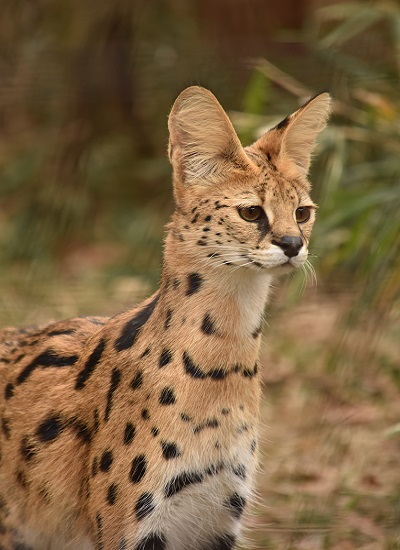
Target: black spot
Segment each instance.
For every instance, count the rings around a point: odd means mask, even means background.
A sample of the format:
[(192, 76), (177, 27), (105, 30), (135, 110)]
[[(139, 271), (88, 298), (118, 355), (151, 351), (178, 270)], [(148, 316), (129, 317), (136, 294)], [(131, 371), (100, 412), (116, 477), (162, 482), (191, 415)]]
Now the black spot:
[(157, 534), (150, 534), (144, 539), (139, 542), (137, 546), (135, 546), (134, 550), (166, 550), (166, 543), (163, 535)]
[(251, 454), (254, 454), (257, 446), (257, 443), (255, 439), (253, 439), (251, 443), (250, 450)]
[(213, 369), (208, 372), (208, 376), (212, 379), (217, 380), (221, 380), (226, 378), (227, 374), (226, 370), (222, 368), (215, 368), (217, 369)]
[(170, 309), (168, 309), (166, 315), (166, 317), (164, 325), (164, 329), (167, 330), (170, 326), (173, 311)]
[(188, 287), (186, 293), (187, 297), (199, 291), (203, 281), (203, 277), (198, 273), (192, 273), (188, 275)]
[(195, 364), (191, 358), (187, 353), (188, 352), (184, 352), (183, 355), (183, 360), (186, 373), (190, 375), (191, 377), (195, 378), (202, 379), (206, 378), (207, 375), (200, 369), (200, 367)]
[(212, 419), (207, 419), (205, 423), (205, 427), (209, 428), (213, 428), (214, 429), (219, 427), (219, 421), (215, 418), (210, 418)]
[(14, 392), (14, 384), (10, 383), (8, 383), (5, 388), (5, 399), (7, 400), (11, 398), (13, 396)]
[(33, 359), (20, 373), (17, 378), (17, 385), (23, 383), (31, 374), (37, 367), (58, 367), (71, 366), (75, 364), (78, 359), (78, 355), (64, 356), (57, 355), (55, 351), (51, 349), (48, 349), (43, 352)]
[(141, 358), (144, 358), (150, 354), (151, 350), (150, 346), (149, 348), (148, 346), (141, 355)]
[(130, 384), (130, 388), (134, 390), (135, 390), (141, 387), (143, 383), (143, 375), (141, 371), (135, 375)]
[(230, 509), (232, 515), (236, 518), (240, 518), (243, 512), (246, 502), (245, 498), (238, 494), (239, 493), (234, 493), (226, 502), (226, 507)]
[(8, 419), (4, 417), (3, 416), (1, 423), (2, 426), (2, 430), (6, 438), (9, 439), (11, 434), (10, 423)]
[(100, 470), (103, 472), (108, 472), (110, 469), (113, 462), (113, 454), (111, 450), (107, 450), (103, 452), (103, 453), (100, 460)]
[(143, 409), (141, 412), (141, 416), (143, 420), (149, 420), (150, 418), (150, 414), (148, 410), (149, 409)]
[(118, 485), (115, 483), (113, 483), (108, 487), (106, 501), (107, 499), (108, 504), (112, 505), (115, 504), (117, 497), (118, 489)]
[(261, 333), (263, 328), (263, 320), (261, 319), (259, 326), (252, 332), (252, 336), (254, 339), (258, 337)]
[(80, 389), (84, 388), (87, 381), (95, 369), (101, 358), (107, 341), (103, 338), (99, 342), (96, 347), (90, 355), (86, 362), (84, 367), (78, 374), (75, 385), (75, 389)]
[(19, 484), (24, 488), (25, 488), (29, 485), (28, 481), (24, 472), (20, 470), (18, 470), (16, 476), (16, 478)]
[(49, 442), (55, 440), (60, 434), (62, 430), (63, 426), (60, 414), (56, 414), (45, 419), (39, 426), (36, 431), (36, 435), (41, 442)]
[(136, 503), (134, 510), (136, 515), (136, 519), (140, 520), (149, 515), (154, 510), (155, 506), (154, 499), (152, 493), (146, 492), (141, 495)]
[(199, 217), (199, 216), (198, 212), (191, 221), (192, 224), (196, 223)]
[(145, 455), (142, 454), (137, 456), (133, 459), (131, 469), (129, 475), (130, 481), (133, 483), (139, 483), (145, 475), (146, 471), (147, 463)]
[(172, 361), (172, 352), (168, 349), (164, 349), (161, 354), (160, 356), (159, 363), (159, 367), (161, 368), (165, 366)]
[(157, 304), (159, 295), (157, 294), (149, 303), (138, 312), (125, 324), (119, 337), (114, 344), (116, 351), (120, 352), (133, 346), (138, 336), (140, 330), (148, 320), (153, 312)]
[(121, 378), (121, 374), (120, 369), (114, 368), (111, 374), (110, 387), (107, 396), (107, 400), (104, 419), (106, 421), (108, 421), (111, 411), (113, 399), (113, 396), (120, 382)]
[(216, 329), (212, 318), (210, 314), (208, 313), (204, 316), (203, 321), (201, 327), (202, 332), (207, 335), (212, 335), (217, 333)]
[(180, 456), (181, 454), (176, 444), (171, 442), (161, 441), (161, 443), (162, 453), (165, 459), (168, 460), (176, 458)]
[(75, 431), (77, 436), (84, 442), (82, 443), (89, 443), (91, 442), (92, 436), (91, 432), (87, 425), (81, 420), (76, 417), (72, 417), (67, 423), (67, 427), (72, 427)]
[(246, 469), (244, 465), (243, 464), (239, 464), (239, 465), (233, 467), (232, 469), (235, 475), (244, 480), (246, 479)]
[(155, 437), (159, 434), (159, 429), (156, 427), (152, 427), (151, 430), (152, 435)]
[(235, 546), (236, 538), (234, 535), (227, 534), (222, 536), (217, 537), (212, 543), (201, 548), (201, 550), (233, 550)]
[(124, 439), (123, 441), (125, 445), (129, 445), (132, 441), (134, 438), (136, 431), (136, 429), (134, 425), (130, 422), (128, 422), (125, 427), (124, 435)]
[(230, 413), (230, 409), (228, 408), (223, 408), (221, 411), (222, 414), (224, 415), (228, 415)]
[(167, 483), (164, 488), (164, 493), (166, 497), (171, 497), (185, 488), (193, 484), (200, 483), (203, 481), (204, 477), (201, 473), (197, 472), (184, 472), (179, 475)]
[(207, 246), (207, 242), (204, 240), (198, 240), (197, 243), (198, 245), (203, 246)]
[(94, 418), (93, 429), (94, 433), (97, 433), (99, 428), (100, 422), (99, 416), (99, 412), (97, 408), (94, 411)]
[(98, 471), (98, 458), (96, 457), (95, 456), (92, 462), (92, 466), (91, 473), (92, 477), (95, 477), (97, 475)]
[(187, 422), (189, 422), (193, 419), (190, 416), (185, 413), (181, 413), (181, 417), (182, 421)]
[(171, 405), (175, 403), (176, 401), (176, 397), (173, 388), (169, 387), (166, 387), (162, 389), (160, 396), (159, 401), (161, 405)]
[(222, 471), (224, 467), (224, 465), (221, 461), (220, 463), (212, 464), (212, 465), (208, 467), (206, 471), (207, 475), (213, 476), (216, 475)]
[(36, 455), (37, 453), (37, 449), (34, 443), (26, 436), (22, 439), (21, 443), (20, 450), (23, 460), (27, 462), (31, 461)]
[(224, 204), (220, 204), (216, 205), (216, 210), (218, 210), (224, 208), (229, 208), (229, 206)]
[(97, 550), (103, 550), (103, 542), (102, 523), (102, 518), (99, 512), (96, 514), (97, 534)]
[(205, 217), (204, 220), (206, 222), (210, 222), (212, 218), (212, 217), (213, 216), (209, 215)]
[(50, 337), (61, 335), (69, 335), (74, 333), (76, 331), (73, 329), (60, 329), (56, 330), (48, 331), (47, 336)]

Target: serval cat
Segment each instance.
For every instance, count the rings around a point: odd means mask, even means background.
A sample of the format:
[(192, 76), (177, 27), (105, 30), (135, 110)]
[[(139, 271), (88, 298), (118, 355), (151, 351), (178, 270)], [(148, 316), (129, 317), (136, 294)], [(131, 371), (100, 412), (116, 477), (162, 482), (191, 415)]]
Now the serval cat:
[(243, 513), (251, 498), (256, 465), (260, 388), (258, 360), (264, 310), (273, 277), (302, 267), (307, 259), (307, 247), (315, 216), (307, 174), (317, 135), (325, 127), (331, 103), (327, 93), (316, 96), (248, 147), (243, 148), (224, 110), (210, 91), (191, 86), (178, 97), (169, 116), (170, 150), (176, 208), (168, 227), (160, 289), (138, 307), (111, 318), (77, 318), (25, 330), (11, 328), (0, 331), (0, 521), (0, 547), (4, 550), (28, 548), (42, 550), (233, 550), (239, 541)]

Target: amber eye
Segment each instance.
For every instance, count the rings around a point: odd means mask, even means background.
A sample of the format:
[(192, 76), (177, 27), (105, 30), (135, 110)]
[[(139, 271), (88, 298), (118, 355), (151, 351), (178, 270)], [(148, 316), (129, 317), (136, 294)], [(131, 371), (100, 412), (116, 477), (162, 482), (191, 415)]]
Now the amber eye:
[(259, 220), (262, 216), (263, 218), (264, 213), (263, 209), (259, 206), (249, 206), (251, 207), (247, 207), (239, 208), (238, 210), (240, 215), (242, 219), (249, 222), (253, 222)]
[(298, 209), (297, 207), (295, 214), (297, 223), (303, 223), (307, 222), (310, 218), (311, 214), (311, 208), (309, 207), (299, 207)]

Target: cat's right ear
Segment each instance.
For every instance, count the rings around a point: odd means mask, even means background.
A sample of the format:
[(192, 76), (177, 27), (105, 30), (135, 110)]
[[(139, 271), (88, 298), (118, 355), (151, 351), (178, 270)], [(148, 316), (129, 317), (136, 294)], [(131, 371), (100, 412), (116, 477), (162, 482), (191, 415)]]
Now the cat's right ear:
[(201, 87), (194, 86), (188, 88), (181, 93), (175, 102), (170, 114), (168, 123), (170, 135), (169, 146), (169, 156), (174, 169), (174, 179), (175, 187), (182, 187), (183, 192), (189, 186), (204, 187), (217, 184), (238, 173), (245, 171), (248, 166), (248, 160), (235, 131), (229, 119), (214, 95), (209, 91)]

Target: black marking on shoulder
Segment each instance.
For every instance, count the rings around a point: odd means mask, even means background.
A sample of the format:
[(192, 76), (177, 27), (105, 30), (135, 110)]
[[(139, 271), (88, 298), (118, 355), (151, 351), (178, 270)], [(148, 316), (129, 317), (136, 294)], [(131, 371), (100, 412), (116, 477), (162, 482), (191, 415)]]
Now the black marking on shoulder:
[(171, 480), (165, 485), (164, 490), (164, 495), (168, 498), (176, 494), (185, 488), (189, 486), (197, 483), (201, 483), (204, 479), (203, 473), (196, 472), (190, 471), (192, 472), (184, 472), (180, 474)]
[(214, 322), (212, 318), (210, 313), (206, 313), (206, 314), (203, 319), (201, 327), (202, 332), (207, 335), (212, 335), (217, 333), (217, 331), (215, 327)]
[(84, 367), (78, 374), (75, 385), (75, 389), (79, 390), (84, 388), (88, 379), (94, 371), (99, 362), (101, 358), (106, 344), (106, 339), (102, 338), (97, 345), (90, 355), (86, 362)]
[(90, 443), (92, 439), (92, 435), (90, 430), (86, 423), (80, 419), (76, 417), (72, 417), (68, 422), (68, 426), (72, 427), (73, 430), (75, 430), (77, 436), (81, 439), (83, 443)]
[(24, 436), (21, 442), (20, 450), (22, 457), (24, 461), (29, 462), (35, 457), (37, 453), (37, 449), (33, 441), (30, 440), (28, 436)]
[(124, 445), (129, 445), (133, 440), (135, 436), (136, 431), (136, 427), (130, 422), (128, 422), (125, 427), (124, 436), (124, 440), (123, 438)]
[(5, 399), (7, 400), (11, 398), (14, 394), (14, 388), (15, 388), (14, 384), (10, 383), (8, 383), (5, 388)]
[(117, 499), (118, 489), (118, 485), (115, 483), (113, 483), (108, 487), (106, 499), (108, 504), (110, 505), (114, 505)]
[(133, 459), (131, 469), (129, 475), (130, 481), (135, 484), (141, 481), (145, 475), (147, 467), (147, 461), (145, 455), (142, 454), (137, 456)]
[(172, 313), (173, 313), (172, 309), (168, 308), (167, 310), (166, 317), (164, 325), (164, 329), (167, 330), (170, 326), (171, 321), (172, 317)]
[(188, 276), (188, 287), (186, 293), (187, 296), (193, 295), (195, 293), (199, 291), (203, 282), (203, 277), (198, 273), (190, 273)]
[(199, 366), (195, 364), (187, 352), (183, 352), (183, 360), (186, 373), (190, 375), (191, 377), (199, 379), (205, 379), (207, 376), (200, 368)]
[(240, 518), (244, 510), (244, 508), (246, 504), (246, 499), (242, 496), (237, 493), (233, 493), (225, 503), (226, 507), (230, 510), (231, 514), (236, 518)]
[(51, 349), (47, 349), (32, 360), (19, 374), (16, 381), (17, 385), (23, 383), (32, 373), (38, 366), (43, 368), (50, 367), (60, 367), (71, 366), (75, 364), (78, 359), (78, 355), (62, 356), (58, 355), (55, 351)]
[(63, 428), (63, 422), (61, 418), (61, 415), (57, 413), (46, 418), (38, 427), (36, 431), (36, 435), (39, 441), (43, 443), (49, 442), (55, 440), (60, 435)]
[(145, 408), (141, 412), (141, 416), (143, 420), (148, 420), (150, 419), (150, 415), (149, 410)]
[(69, 335), (75, 333), (75, 329), (56, 329), (48, 332), (47, 335), (48, 337), (52, 337), (60, 335)]
[(226, 378), (227, 374), (228, 374), (226, 370), (220, 367), (220, 368), (213, 369), (208, 372), (208, 376), (212, 379), (217, 380), (222, 380)]
[(163, 349), (163, 350), (161, 353), (159, 361), (159, 367), (161, 368), (165, 366), (172, 361), (172, 354), (171, 350), (167, 349)]
[(107, 449), (108, 450), (104, 451), (101, 457), (100, 462), (100, 470), (103, 472), (108, 472), (110, 469), (113, 462), (113, 454), (111, 450)]
[(130, 384), (130, 388), (133, 390), (135, 390), (141, 387), (143, 383), (143, 374), (140, 370), (134, 377), (131, 382)]
[(7, 440), (8, 439), (9, 439), (11, 434), (10, 423), (8, 418), (4, 417), (2, 417), (1, 426), (2, 426), (2, 430)]
[(100, 513), (96, 513), (97, 537), (97, 550), (103, 550), (103, 532), (102, 521), (102, 517)]
[(165, 539), (162, 534), (152, 533), (142, 540), (135, 546), (134, 550), (166, 550), (166, 543)]
[(176, 401), (176, 397), (173, 388), (169, 387), (164, 387), (161, 392), (160, 396), (159, 401), (161, 405), (171, 405), (175, 403)]
[(165, 459), (168, 460), (176, 458), (180, 456), (181, 454), (180, 450), (178, 449), (177, 444), (173, 442), (161, 441), (160, 444), (162, 449), (162, 453)]
[(149, 303), (138, 312), (124, 326), (119, 337), (114, 344), (114, 348), (119, 352), (128, 349), (133, 346), (138, 336), (140, 330), (149, 319), (153, 312), (158, 302), (159, 295), (157, 294)]
[(134, 511), (137, 519), (140, 520), (151, 514), (155, 507), (154, 498), (152, 493), (146, 492), (141, 494), (135, 505)]
[(114, 368), (111, 374), (110, 387), (107, 396), (107, 400), (104, 418), (105, 421), (108, 421), (111, 412), (113, 399), (114, 394), (120, 382), (121, 378), (121, 372), (118, 368)]

